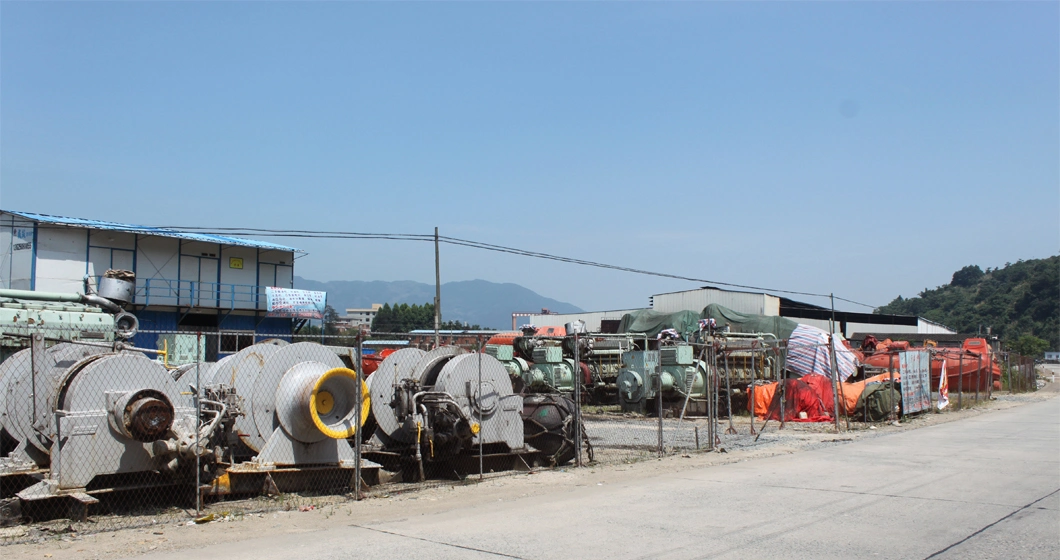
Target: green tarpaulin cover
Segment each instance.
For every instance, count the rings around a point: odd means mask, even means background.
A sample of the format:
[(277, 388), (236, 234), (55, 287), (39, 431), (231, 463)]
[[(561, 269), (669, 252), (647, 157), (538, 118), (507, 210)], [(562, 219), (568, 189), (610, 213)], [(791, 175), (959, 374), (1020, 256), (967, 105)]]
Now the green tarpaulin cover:
[(673, 329), (687, 339), (692, 334), (698, 332), (699, 328), (698, 323), (700, 317), (694, 311), (683, 311), (672, 313), (666, 313), (649, 310), (642, 310), (624, 314), (618, 329), (618, 333), (644, 333), (653, 337), (663, 330)]
[(717, 304), (710, 304), (701, 311), (700, 317), (704, 319), (714, 318), (718, 328), (722, 329), (728, 325), (733, 332), (744, 333), (771, 333), (781, 340), (788, 339), (799, 324), (791, 319), (775, 316), (751, 315), (737, 312)]

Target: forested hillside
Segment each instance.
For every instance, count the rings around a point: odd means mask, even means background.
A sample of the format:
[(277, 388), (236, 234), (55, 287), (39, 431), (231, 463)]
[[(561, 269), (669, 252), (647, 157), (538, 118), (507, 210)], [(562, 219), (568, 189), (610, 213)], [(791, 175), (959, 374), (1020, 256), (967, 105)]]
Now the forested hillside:
[(980, 327), (985, 331), (988, 326), (1007, 345), (1013, 345), (1021, 336), (1032, 335), (1048, 342), (1049, 349), (1060, 349), (1060, 255), (1048, 258), (1006, 263), (1004, 267), (983, 270), (977, 265), (967, 266), (954, 273), (950, 284), (925, 290), (916, 297), (904, 299), (900, 296), (888, 304), (877, 309), (877, 313), (916, 315), (944, 324), (962, 333), (977, 333)]

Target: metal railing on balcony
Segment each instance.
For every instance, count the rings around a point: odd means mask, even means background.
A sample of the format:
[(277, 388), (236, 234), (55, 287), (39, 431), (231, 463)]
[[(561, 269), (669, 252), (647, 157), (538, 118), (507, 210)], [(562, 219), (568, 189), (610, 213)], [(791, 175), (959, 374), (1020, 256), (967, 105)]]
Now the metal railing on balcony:
[[(156, 278), (137, 278), (133, 304), (139, 305), (154, 305), (199, 307), (223, 309), (251, 309), (266, 310), (267, 306), (265, 286)], [(96, 281), (98, 286), (99, 277)]]

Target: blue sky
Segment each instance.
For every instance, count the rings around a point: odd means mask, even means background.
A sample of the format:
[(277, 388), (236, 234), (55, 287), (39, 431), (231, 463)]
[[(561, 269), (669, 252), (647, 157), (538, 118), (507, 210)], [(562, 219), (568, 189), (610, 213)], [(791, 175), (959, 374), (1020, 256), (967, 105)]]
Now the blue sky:
[[(445, 235), (712, 280), (837, 295), (875, 305), (948, 282), (953, 271), (969, 263), (985, 267), (1056, 254), (1060, 248), (1060, 14), (1057, 3), (559, 3), (26, 3), (0, 2), (0, 204), (3, 208), (146, 224), (431, 233), (437, 225)], [(692, 288), (694, 284), (443, 246), (442, 281), (477, 279), (517, 283), (589, 310), (646, 306), (648, 294)], [(307, 250), (295, 273), (318, 280), (433, 280), (433, 248), (426, 243), (273, 239)]]

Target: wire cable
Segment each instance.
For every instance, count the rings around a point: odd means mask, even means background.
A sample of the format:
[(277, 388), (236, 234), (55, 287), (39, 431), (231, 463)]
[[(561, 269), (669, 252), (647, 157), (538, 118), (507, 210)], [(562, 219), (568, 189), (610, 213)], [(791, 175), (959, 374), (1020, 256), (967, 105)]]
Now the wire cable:
[[(879, 307), (830, 294), (826, 294), (755, 286), (653, 271), (574, 258), (459, 238), (444, 236), (438, 236), (438, 242), (459, 246), (578, 265), (650, 276), (766, 292), (833, 299), (872, 309)], [(155, 226), (164, 229), (208, 234), (329, 239), (345, 239), (392, 240), (433, 242), (435, 238), (432, 234), (361, 232), (275, 229), (270, 228), (232, 227), (224, 228), (193, 226)]]

